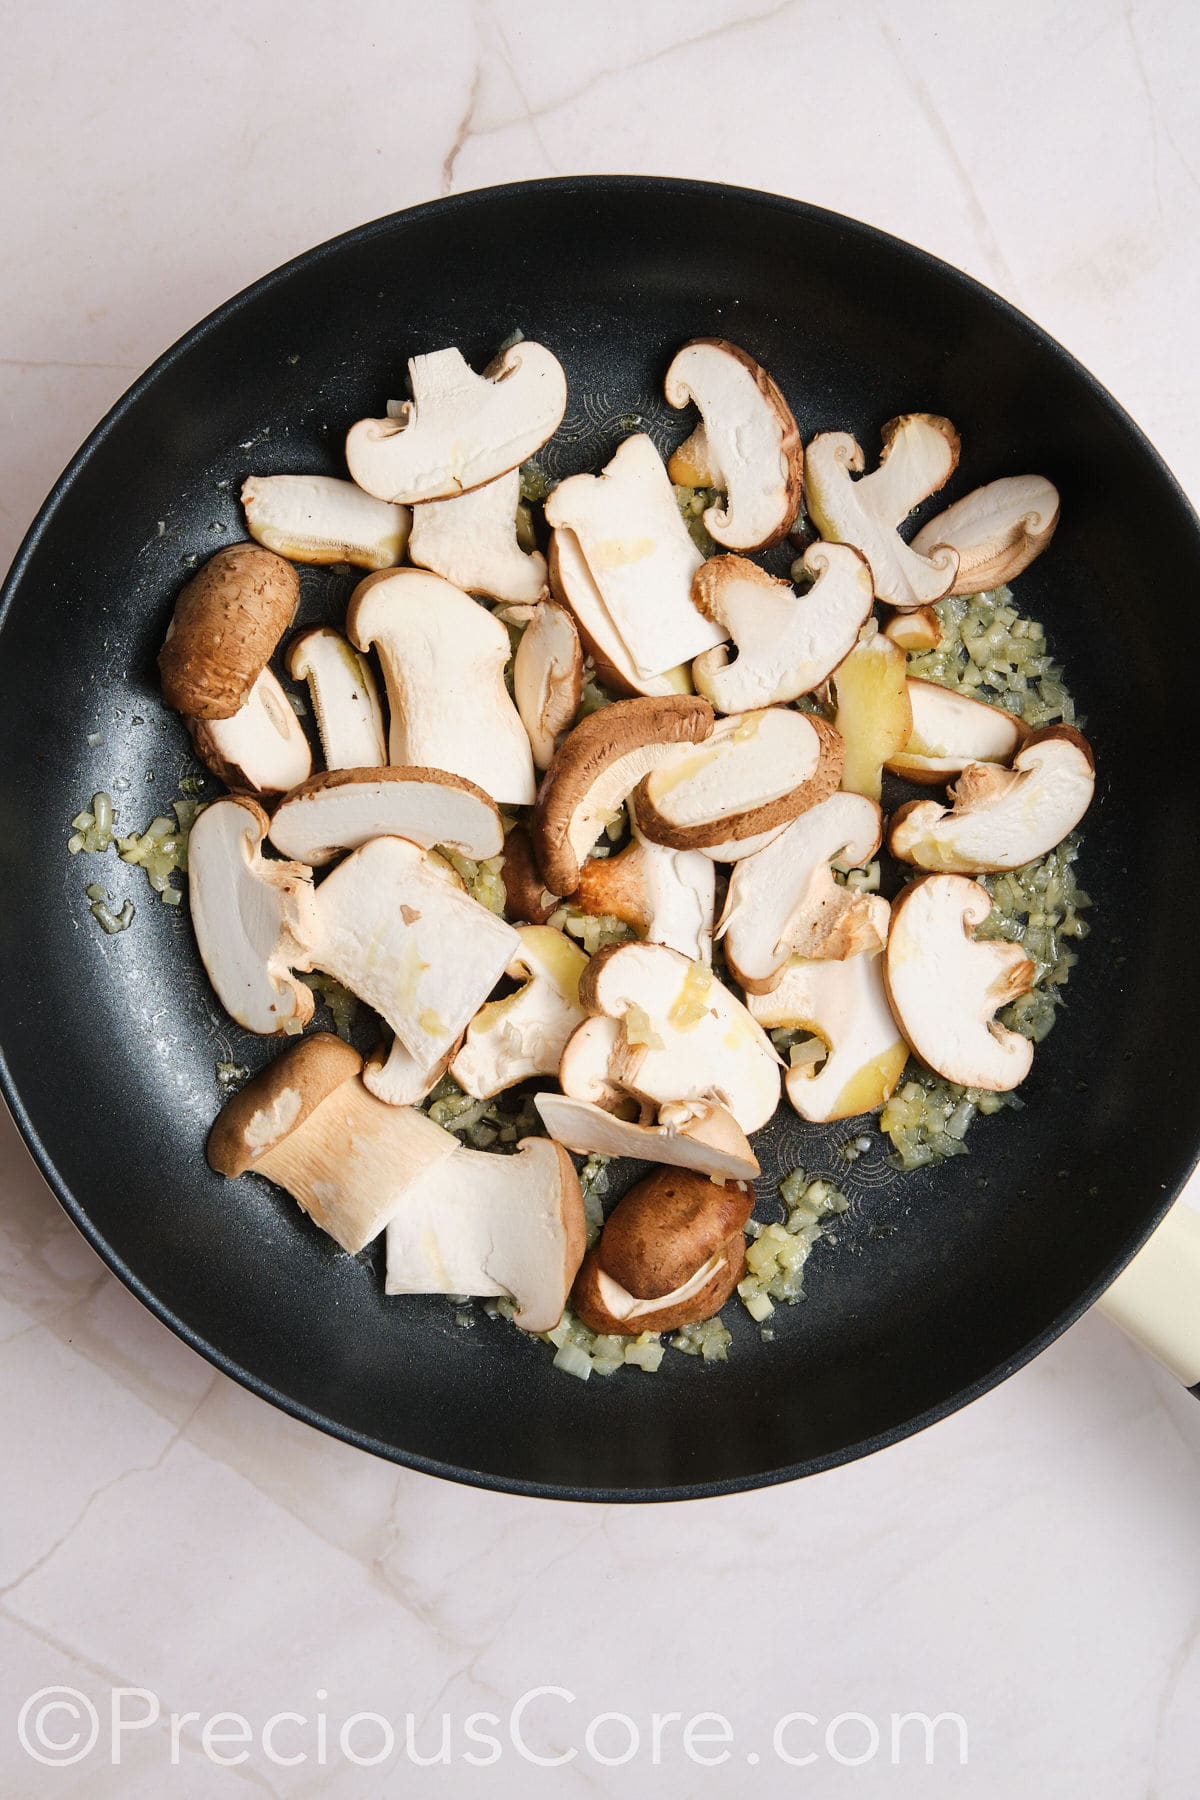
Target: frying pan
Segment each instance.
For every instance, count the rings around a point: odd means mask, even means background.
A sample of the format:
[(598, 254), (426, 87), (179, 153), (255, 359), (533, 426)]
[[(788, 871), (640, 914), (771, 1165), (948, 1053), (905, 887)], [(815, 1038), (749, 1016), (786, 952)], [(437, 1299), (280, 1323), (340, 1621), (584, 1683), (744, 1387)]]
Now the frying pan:
[[(0, 1037), (5, 1095), (51, 1187), (106, 1262), (176, 1332), (224, 1371), (299, 1418), (403, 1464), (485, 1486), (574, 1499), (658, 1499), (711, 1494), (788, 1479), (865, 1454), (947, 1414), (1027, 1362), (1098, 1296), (1167, 1210), (1196, 1158), (1200, 967), (1186, 935), (1200, 881), (1192, 758), (1184, 738), (1200, 665), (1200, 526), (1164, 464), (1112, 399), (1056, 342), (968, 277), (893, 238), (813, 207), (749, 191), (667, 180), (599, 178), (524, 184), (451, 198), (367, 225), (296, 260), (213, 313), (139, 380), (82, 448), (40, 513), (7, 581), (0, 618)], [(141, 827), (174, 795), (190, 760), (183, 725), (160, 704), (153, 660), (189, 560), (245, 535), (236, 495), (247, 472), (340, 471), (344, 429), (402, 389), (406, 357), (454, 342), (478, 368), (517, 327), (554, 348), (571, 382), (568, 416), (546, 459), (554, 475), (600, 465), (637, 418), (663, 448), (691, 429), (660, 397), (666, 361), (689, 336), (728, 335), (774, 372), (804, 432), (851, 428), (871, 455), (883, 421), (912, 408), (949, 415), (965, 448), (950, 498), (997, 476), (1038, 470), (1059, 484), (1063, 519), (1051, 550), (1019, 579), (1021, 605), (1045, 622), (1094, 741), (1101, 777), (1079, 867), (1096, 909), (1054, 1033), (1037, 1054), (1021, 1112), (976, 1122), (967, 1155), (914, 1175), (891, 1170), (884, 1141), (852, 1163), (838, 1153), (862, 1125), (806, 1126), (785, 1105), (760, 1141), (760, 1217), (772, 1217), (779, 1178), (796, 1165), (836, 1179), (853, 1204), (808, 1264), (806, 1301), (776, 1314), (772, 1343), (735, 1306), (730, 1361), (710, 1367), (671, 1351), (655, 1377), (633, 1371), (583, 1385), (553, 1369), (547, 1348), (488, 1318), (463, 1330), (443, 1299), (384, 1299), (376, 1251), (346, 1258), (264, 1181), (224, 1182), (205, 1167), (203, 1141), (219, 1105), (216, 1059), (258, 1067), (277, 1050), (230, 1027), (207, 986), (185, 915), (155, 901), (138, 870), (64, 851), (69, 821), (96, 788), (116, 794), (122, 829)], [(336, 571), (304, 569), (301, 623), (340, 616), (353, 581)], [(83, 887), (95, 879), (138, 904), (133, 929), (110, 939), (90, 919)]]

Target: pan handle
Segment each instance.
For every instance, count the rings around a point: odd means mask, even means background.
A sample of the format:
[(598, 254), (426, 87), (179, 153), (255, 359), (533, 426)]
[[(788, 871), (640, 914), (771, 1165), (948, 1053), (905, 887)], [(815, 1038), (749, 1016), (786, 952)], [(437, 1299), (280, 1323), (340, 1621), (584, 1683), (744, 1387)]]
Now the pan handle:
[(1131, 1338), (1142, 1345), (1200, 1398), (1200, 1214), (1182, 1198), (1098, 1302), (1099, 1308)]

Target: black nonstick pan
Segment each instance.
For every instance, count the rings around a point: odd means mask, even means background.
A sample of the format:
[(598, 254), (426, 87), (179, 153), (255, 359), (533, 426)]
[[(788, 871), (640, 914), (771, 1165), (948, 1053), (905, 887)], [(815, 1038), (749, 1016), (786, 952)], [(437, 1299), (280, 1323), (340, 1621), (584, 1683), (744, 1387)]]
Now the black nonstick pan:
[[(191, 1345), (264, 1397), (345, 1440), (421, 1469), (493, 1487), (583, 1499), (654, 1499), (711, 1494), (809, 1474), (892, 1442), (960, 1406), (1026, 1362), (1087, 1307), (1150, 1232), (1184, 1182), (1198, 1150), (1200, 967), (1191, 939), (1200, 874), (1191, 729), (1200, 661), (1200, 527), (1147, 440), (1085, 370), (1029, 321), (957, 271), (877, 231), (787, 199), (705, 185), (624, 177), (525, 184), (452, 198), (362, 227), (274, 273), (207, 319), (139, 380), (74, 459), (35, 523), (4, 590), (0, 653), (0, 1032), (7, 1100), (57, 1196), (116, 1274)], [(402, 390), (407, 356), (455, 343), (478, 368), (516, 328), (554, 348), (571, 381), (568, 419), (546, 458), (554, 474), (599, 466), (637, 417), (664, 449), (691, 429), (661, 401), (661, 378), (673, 349), (692, 335), (727, 335), (772, 370), (808, 435), (851, 428), (872, 456), (883, 421), (914, 408), (952, 417), (965, 449), (949, 498), (1002, 474), (1041, 471), (1061, 488), (1063, 520), (1052, 548), (1019, 581), (1022, 607), (1044, 620), (1082, 710), (1102, 775), (1079, 866), (1094, 920), (1055, 1030), (1037, 1055), (1020, 1112), (977, 1122), (966, 1157), (905, 1177), (889, 1168), (885, 1142), (850, 1164), (837, 1151), (862, 1125), (804, 1126), (784, 1105), (759, 1144), (763, 1218), (781, 1175), (796, 1165), (837, 1178), (853, 1205), (807, 1266), (807, 1300), (776, 1315), (773, 1343), (739, 1315), (727, 1365), (670, 1354), (654, 1377), (633, 1370), (584, 1385), (553, 1369), (548, 1349), (494, 1320), (465, 1331), (442, 1299), (385, 1300), (372, 1254), (346, 1258), (264, 1181), (225, 1182), (206, 1169), (202, 1145), (220, 1102), (215, 1061), (259, 1066), (276, 1048), (235, 1032), (212, 999), (182, 910), (158, 905), (138, 871), (64, 850), (70, 820), (97, 788), (116, 793), (123, 828), (145, 825), (191, 764), (183, 725), (161, 705), (153, 661), (188, 562), (245, 535), (236, 494), (247, 472), (340, 471), (345, 427)], [(139, 906), (133, 928), (111, 939), (94, 927), (83, 888), (95, 879)], [(306, 568), (300, 621), (341, 614), (352, 578)]]

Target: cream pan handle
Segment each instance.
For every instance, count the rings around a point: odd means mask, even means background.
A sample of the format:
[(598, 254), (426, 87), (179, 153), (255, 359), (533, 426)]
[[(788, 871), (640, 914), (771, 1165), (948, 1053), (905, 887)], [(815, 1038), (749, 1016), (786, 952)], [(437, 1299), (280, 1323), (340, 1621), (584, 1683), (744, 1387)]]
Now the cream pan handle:
[(1128, 1336), (1142, 1345), (1200, 1397), (1200, 1214), (1185, 1200), (1179, 1200), (1158, 1228), (1097, 1304)]

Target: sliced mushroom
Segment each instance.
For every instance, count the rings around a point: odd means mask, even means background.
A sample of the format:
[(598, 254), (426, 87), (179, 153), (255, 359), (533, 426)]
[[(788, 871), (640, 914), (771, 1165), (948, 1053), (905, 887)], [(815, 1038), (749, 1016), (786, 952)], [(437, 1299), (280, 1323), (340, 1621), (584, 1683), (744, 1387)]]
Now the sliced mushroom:
[(535, 857), (529, 833), (524, 824), (519, 822), (507, 832), (504, 843), (501, 875), (506, 897), (505, 914), (510, 920), (540, 925), (546, 922), (559, 905), (559, 899), (545, 887)]
[(590, 1103), (613, 1115), (640, 1123), (652, 1122), (654, 1110), (650, 1105), (633, 1097), (617, 1084), (609, 1072), (618, 1054), (622, 1032), (620, 1020), (595, 1014), (579, 1023), (563, 1047), (558, 1070), (559, 1082), (564, 1094)]
[(600, 475), (580, 474), (559, 483), (546, 500), (545, 518), (553, 528), (573, 533), (608, 617), (639, 678), (660, 675), (722, 641), (722, 631), (699, 612), (691, 597), (691, 581), (702, 561), (680, 514), (666, 469), (652, 441), (642, 433), (626, 439)]
[(942, 627), (934, 606), (922, 606), (907, 612), (894, 612), (883, 628), (885, 635), (907, 652), (924, 652), (935, 648), (942, 642)]
[(635, 802), (640, 828), (651, 840), (682, 849), (702, 849), (707, 845), (761, 835), (820, 802), (836, 789), (842, 770), (842, 744), (837, 732), (823, 718), (780, 707), (721, 718), (700, 748), (676, 756), (648, 773), (635, 791)]
[(543, 1138), (524, 1139), (513, 1156), (497, 1156), (464, 1148), (434, 1165), (409, 1189), (387, 1225), (386, 1294), (431, 1293), (510, 1298), (518, 1306), (514, 1322), (527, 1332), (544, 1333), (558, 1324), (586, 1246), (586, 1229), (580, 1185), (570, 1158), (558, 1145)]
[(207, 1159), (215, 1171), (230, 1178), (258, 1172), (287, 1190), (306, 1213), (350, 1255), (358, 1253), (382, 1231), (413, 1185), (437, 1163), (450, 1160), (459, 1150), (457, 1139), (417, 1111), (383, 1105), (366, 1090), (358, 1077), (362, 1059), (354, 1049), (329, 1033), (316, 1033), (287, 1050), (226, 1102), (209, 1132)]
[(906, 686), (912, 714), (912, 731), (904, 750), (888, 758), (887, 769), (921, 785), (940, 785), (971, 763), (1008, 763), (1028, 734), (1022, 722), (1001, 708), (980, 702), (961, 692), (933, 682), (910, 678)]
[(504, 675), (510, 653), (508, 633), (498, 619), (454, 585), (426, 572), (408, 569), (369, 576), (355, 589), (347, 615), (347, 633), (361, 651), (376, 645), (384, 672), (390, 711), (389, 762), (400, 766), (442, 769), (469, 779), (500, 803), (528, 805), (534, 800), (535, 778), (528, 736), (505, 686)]
[(621, 1119), (591, 1103), (562, 1094), (548, 1092), (536, 1094), (533, 1101), (551, 1137), (580, 1154), (633, 1157), (640, 1160), (699, 1170), (714, 1180), (754, 1180), (761, 1170), (750, 1144), (730, 1113), (720, 1105), (684, 1104), (661, 1108), (657, 1124), (644, 1125)]
[(503, 351), (481, 375), (474, 372), (456, 347), (409, 359), (411, 400), (386, 419), (363, 419), (349, 429), (345, 453), (351, 476), (367, 492), (392, 503), (412, 504), (445, 498), (473, 490), (513, 470), (538, 451), (560, 425), (566, 406), (567, 386), (564, 370), (551, 352), (535, 342), (523, 340)]
[(992, 899), (981, 885), (960, 875), (937, 874), (911, 882), (894, 903), (883, 971), (894, 1018), (912, 1050), (935, 1072), (951, 1082), (992, 1091), (1009, 1091), (1022, 1081), (1031, 1067), (1034, 1046), (1028, 1039), (994, 1021), (995, 1012), (1031, 988), (1035, 968), (1017, 944), (977, 938), (976, 933), (992, 909)]
[(1042, 476), (1030, 475), (1000, 479), (974, 490), (927, 523), (913, 539), (912, 548), (921, 556), (931, 556), (948, 547), (958, 556), (958, 568), (950, 594), (969, 595), (995, 588), (1016, 578), (1048, 546), (1059, 520), (1060, 504), (1057, 488)]
[(675, 355), (664, 381), (667, 403), (679, 409), (694, 401), (702, 417), (702, 443), (693, 451), (690, 440), (681, 447), (668, 472), (678, 482), (702, 465), (706, 482), (725, 492), (725, 504), (712, 506), (704, 514), (704, 526), (714, 541), (736, 550), (759, 550), (777, 542), (791, 529), (799, 510), (803, 480), (803, 451), (795, 419), (775, 381), (746, 352), (722, 339), (695, 339)]
[(643, 939), (673, 948), (692, 959), (711, 964), (715, 890), (715, 866), (708, 856), (697, 852), (677, 851), (645, 839), (633, 816), (631, 843), (616, 856), (590, 859), (582, 865), (579, 887), (571, 899), (585, 914), (614, 917), (632, 926)]
[(398, 1037), (393, 1036), (389, 1046), (377, 1045), (366, 1058), (362, 1074), (363, 1084), (376, 1098), (393, 1107), (416, 1106), (430, 1094), (445, 1074), (457, 1049), (455, 1044), (431, 1062), (408, 1051)]
[(241, 500), (251, 537), (275, 553), (301, 563), (324, 565), (346, 563), (372, 571), (394, 566), (401, 561), (410, 532), (411, 516), (407, 509), (370, 496), (353, 482), (321, 475), (250, 476), (242, 485)]
[(499, 855), (504, 845), (503, 827), (497, 807), (490, 797), (472, 782), (435, 768), (385, 767), (332, 770), (315, 775), (287, 794), (276, 810), (270, 826), (271, 841), (281, 853), (316, 868), (327, 863), (344, 850), (356, 849), (377, 837), (399, 837), (430, 850), (439, 844), (478, 861)]
[(792, 700), (818, 687), (850, 652), (872, 607), (871, 576), (864, 560), (850, 547), (824, 543), (810, 546), (803, 562), (815, 585), (799, 597), (790, 583), (771, 577), (754, 564), (734, 555), (712, 558), (698, 571), (692, 589), (697, 606), (726, 630), (737, 647), (737, 660), (730, 662), (728, 646), (722, 645), (696, 658), (692, 670), (694, 685), (721, 712), (732, 713)]
[(513, 695), (530, 739), (535, 765), (540, 771), (548, 768), (559, 742), (571, 725), (580, 706), (583, 684), (583, 652), (571, 612), (552, 601), (542, 601), (530, 609), (520, 609), (528, 616), (512, 622), (524, 625), (513, 659)]
[(618, 692), (650, 698), (692, 693), (690, 670), (686, 662), (659, 675), (641, 675), (614, 625), (573, 531), (557, 530), (552, 533), (549, 556), (549, 577), (552, 594), (571, 611), (582, 639), (602, 680)]
[(659, 699), (639, 699), (615, 703), (583, 718), (566, 737), (553, 758), (538, 792), (533, 838), (539, 864), (548, 890), (559, 895), (571, 893), (579, 886), (581, 861), (644, 775), (676, 753), (680, 744), (696, 743), (712, 732), (714, 715), (707, 702), (692, 697), (676, 696)]
[(309, 1022), (314, 1008), (313, 993), (290, 972), (303, 962), (317, 926), (311, 873), (296, 863), (263, 859), (261, 849), (268, 825), (267, 813), (251, 799), (229, 796), (213, 802), (199, 813), (189, 835), (189, 904), (199, 951), (219, 1001), (232, 1018), (247, 1030), (263, 1035), (297, 1031)]
[(187, 721), (196, 755), (232, 791), (267, 794), (283, 793), (307, 778), (312, 769), (311, 748), (284, 689), (269, 668), (261, 670), (244, 705), (229, 718), (191, 719)]
[[(820, 1123), (874, 1111), (890, 1097), (908, 1060), (908, 1047), (897, 1029), (884, 988), (881, 952), (865, 950), (838, 961), (794, 958), (787, 963), (776, 986), (768, 993), (747, 995), (750, 1013), (767, 1029), (801, 1029), (814, 1034), (826, 1046), (823, 1062), (798, 1061), (789, 1066), (784, 1077), (785, 1090), (794, 1109), (807, 1121)], [(879, 943), (887, 942), (889, 909), (887, 901), (875, 896), (870, 899), (873, 926)]]
[(663, 1169), (644, 1178), (622, 1196), (604, 1226), (599, 1242), (584, 1258), (571, 1296), (574, 1310), (588, 1328), (602, 1334), (635, 1335), (643, 1331), (664, 1332), (714, 1316), (733, 1291), (746, 1266), (744, 1228), (754, 1209), (754, 1189), (737, 1181), (719, 1186), (698, 1173)]
[(586, 1015), (578, 999), (579, 981), (589, 959), (563, 932), (544, 925), (523, 927), (518, 933), (520, 946), (507, 966), (506, 975), (524, 982), (515, 992), (484, 1005), (470, 1022), (462, 1045), (450, 1065), (450, 1073), (466, 1093), (475, 1098), (488, 1098), (524, 1080), (539, 1075), (557, 1075), (565, 1044)]
[(898, 535), (898, 529), (915, 507), (943, 486), (958, 465), (959, 437), (948, 419), (917, 412), (893, 420), (883, 428), (883, 449), (877, 470), (856, 481), (851, 477), (864, 468), (864, 453), (852, 435), (842, 432), (823, 433), (810, 442), (806, 454), (806, 496), (810, 516), (824, 539), (858, 548), (871, 568), (876, 597), (902, 610), (925, 606), (949, 592), (958, 571), (957, 551), (939, 546), (929, 556), (919, 553)]
[(698, 847), (698, 853), (717, 864), (733, 864), (746, 857), (754, 855), (771, 843), (788, 827), (783, 823), (760, 833), (737, 839), (727, 839)]
[(517, 468), (464, 494), (415, 506), (408, 550), (411, 562), (441, 576), (466, 591), (510, 603), (534, 603), (546, 593), (547, 568), (545, 559), (539, 551), (525, 552), (517, 542), (516, 517), (520, 494), (520, 475)]
[(836, 698), (835, 725), (844, 745), (844, 765), (841, 776), (841, 786), (878, 803), (882, 790), (882, 768), (907, 747), (913, 731), (912, 709), (908, 694), (907, 658), (902, 648), (881, 631), (859, 643), (836, 671), (833, 682)]
[(378, 688), (368, 660), (331, 627), (319, 627), (301, 633), (288, 645), (287, 668), (293, 679), (307, 681), (327, 770), (359, 770), (387, 764), (386, 732)]
[(169, 706), (191, 719), (229, 719), (246, 704), (253, 688), (293, 616), (300, 595), (296, 570), (281, 558), (253, 544), (243, 543), (223, 548), (201, 566), (180, 591), (158, 660), (164, 698)]
[(1008, 770), (986, 762), (969, 764), (950, 791), (952, 809), (931, 801), (913, 801), (897, 810), (892, 821), (888, 845), (894, 855), (923, 869), (975, 873), (1019, 868), (1054, 849), (1082, 819), (1094, 795), (1095, 765), (1089, 742), (1072, 726), (1054, 725), (1030, 734)]
[(790, 956), (840, 960), (862, 951), (882, 948), (883, 939), (877, 929), (878, 910), (871, 896), (836, 883), (831, 866), (835, 861), (851, 867), (866, 865), (878, 850), (883, 830), (879, 806), (858, 795), (844, 792), (833, 795), (795, 820), (773, 843), (753, 857), (739, 861), (732, 871), (718, 935), (722, 937), (731, 974), (749, 992), (766, 992), (775, 986)]

